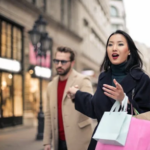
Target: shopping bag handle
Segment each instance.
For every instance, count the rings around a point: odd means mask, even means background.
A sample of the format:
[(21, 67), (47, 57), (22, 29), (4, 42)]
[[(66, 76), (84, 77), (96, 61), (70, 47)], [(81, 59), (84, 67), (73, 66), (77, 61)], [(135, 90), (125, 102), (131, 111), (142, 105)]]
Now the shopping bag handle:
[[(119, 111), (121, 112), (126, 112), (127, 110), (128, 96), (127, 98), (126, 93), (122, 102), (122, 108), (124, 108)], [(118, 112), (120, 107), (121, 106), (119, 101), (116, 100), (116, 101), (113, 105), (110, 111), (110, 112), (114, 112), (112, 111), (117, 112)]]
[(127, 112), (128, 100), (128, 96), (124, 93), (125, 96), (122, 102), (122, 106), (123, 110), (121, 111)]
[(120, 107), (120, 102), (118, 101), (116, 101), (113, 105), (110, 111), (111, 112), (115, 112), (113, 111), (118, 112)]

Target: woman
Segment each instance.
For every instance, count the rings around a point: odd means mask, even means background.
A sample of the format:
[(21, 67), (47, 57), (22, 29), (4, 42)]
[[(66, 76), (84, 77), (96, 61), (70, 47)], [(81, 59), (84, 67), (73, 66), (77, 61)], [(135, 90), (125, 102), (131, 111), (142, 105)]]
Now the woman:
[[(76, 110), (92, 118), (97, 119), (99, 123), (102, 116), (105, 111), (110, 111), (111, 108), (116, 99), (121, 103), (124, 98), (125, 92), (128, 97), (129, 101), (128, 102), (128, 108), (127, 110), (130, 115), (131, 113), (131, 104), (140, 113), (150, 111), (150, 80), (148, 76), (142, 71), (142, 61), (138, 53), (138, 50), (130, 36), (126, 33), (120, 30), (115, 31), (117, 32), (112, 33), (108, 39), (106, 46), (106, 54), (103, 62), (101, 67), (101, 71), (104, 70), (104, 72), (100, 74), (98, 81), (97, 89), (94, 96), (88, 93), (79, 91), (76, 87), (71, 87), (68, 91), (68, 96), (74, 99), (75, 105)], [(92, 138), (88, 150), (94, 150), (97, 142)]]

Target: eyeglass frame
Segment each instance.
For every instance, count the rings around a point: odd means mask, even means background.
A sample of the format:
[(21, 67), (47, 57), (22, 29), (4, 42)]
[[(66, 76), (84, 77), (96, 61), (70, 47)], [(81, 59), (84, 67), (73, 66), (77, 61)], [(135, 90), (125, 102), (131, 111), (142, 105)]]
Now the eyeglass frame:
[(53, 59), (54, 64), (58, 65), (59, 63), (59, 62), (63, 65), (67, 64), (67, 63), (72, 61), (70, 60), (63, 60)]

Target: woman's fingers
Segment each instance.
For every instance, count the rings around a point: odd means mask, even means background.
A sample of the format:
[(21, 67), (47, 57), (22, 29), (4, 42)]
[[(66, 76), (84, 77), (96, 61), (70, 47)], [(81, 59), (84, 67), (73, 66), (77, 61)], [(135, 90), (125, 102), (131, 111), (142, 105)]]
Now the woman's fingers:
[(113, 81), (117, 89), (119, 88), (118, 83), (115, 78), (114, 80), (113, 78)]
[(104, 92), (105, 95), (115, 100), (116, 100), (116, 97), (106, 92)]
[(115, 100), (117, 100), (122, 101), (124, 97), (124, 92), (122, 86), (114, 79), (113, 81), (116, 87), (111, 86), (106, 84), (103, 85), (104, 94), (109, 97)]
[(113, 81), (116, 87), (111, 86), (106, 84), (103, 84), (103, 86), (110, 89), (114, 91), (117, 89), (122, 89), (121, 85), (115, 80), (117, 79), (113, 79)]
[(113, 91), (116, 91), (116, 87), (111, 86), (106, 84), (103, 84), (104, 87)]
[(113, 79), (113, 81), (117, 89), (122, 89), (122, 86), (115, 80), (117, 79)]
[(108, 93), (112, 95), (115, 95), (117, 93), (113, 91), (104, 87), (103, 86), (103, 90)]

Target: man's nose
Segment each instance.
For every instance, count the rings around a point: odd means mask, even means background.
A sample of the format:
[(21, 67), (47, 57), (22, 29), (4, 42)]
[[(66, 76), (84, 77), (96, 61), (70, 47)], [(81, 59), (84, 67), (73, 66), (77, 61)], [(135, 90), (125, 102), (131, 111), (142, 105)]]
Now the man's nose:
[(62, 66), (61, 61), (59, 61), (58, 64), (58, 66)]

